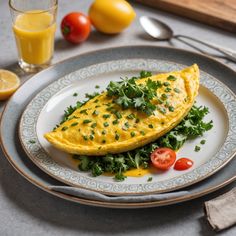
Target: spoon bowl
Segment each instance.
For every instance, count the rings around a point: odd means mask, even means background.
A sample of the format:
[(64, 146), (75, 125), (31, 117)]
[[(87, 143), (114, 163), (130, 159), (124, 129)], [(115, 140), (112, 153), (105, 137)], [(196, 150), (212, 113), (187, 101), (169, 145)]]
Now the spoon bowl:
[(172, 30), (169, 26), (162, 22), (156, 19), (145, 16), (141, 16), (139, 20), (140, 20), (140, 24), (141, 24), (143, 28), (149, 35), (158, 40), (170, 40), (174, 35)]

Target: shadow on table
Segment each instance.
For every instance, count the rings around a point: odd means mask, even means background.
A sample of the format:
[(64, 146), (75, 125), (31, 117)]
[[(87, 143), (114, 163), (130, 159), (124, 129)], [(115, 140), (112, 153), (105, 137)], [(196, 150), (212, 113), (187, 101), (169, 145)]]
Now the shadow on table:
[[(99, 32), (95, 30), (92, 30), (87, 40), (86, 41), (87, 45), (88, 43), (95, 44), (103, 44), (107, 42), (108, 41), (114, 40), (114, 38), (116, 38), (120, 36), (119, 34), (104, 34)], [(76, 44), (72, 43), (69, 42), (62, 37), (59, 38), (55, 40), (55, 50), (58, 51), (62, 51), (75, 48), (78, 48), (83, 45), (84, 42)]]
[(181, 227), (184, 235), (186, 230), (191, 231), (189, 221), (199, 219), (198, 222), (199, 233), (204, 236), (215, 234), (208, 224), (204, 216), (203, 209), (203, 205), (204, 201), (208, 200), (230, 189), (231, 186), (229, 186), (208, 196), (185, 203), (169, 206), (144, 209), (110, 209), (86, 206), (66, 201), (58, 198), (40, 190), (31, 184), (14, 171), (5, 158), (1, 158), (0, 163), (1, 167), (0, 172), (0, 185), (8, 199), (13, 203), (19, 214), (28, 214), (53, 227), (60, 227), (60, 230), (70, 229), (75, 231), (94, 234), (99, 233), (104, 235), (132, 233), (138, 233), (141, 235), (148, 232), (156, 232), (160, 233), (173, 232)]

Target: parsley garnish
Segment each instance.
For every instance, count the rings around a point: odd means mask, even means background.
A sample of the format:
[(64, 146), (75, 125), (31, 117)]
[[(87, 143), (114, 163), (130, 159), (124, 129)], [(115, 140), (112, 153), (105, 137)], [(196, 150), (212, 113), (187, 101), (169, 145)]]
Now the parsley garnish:
[(178, 93), (182, 92), (177, 88), (172, 89), (174, 90), (174, 92)]
[(172, 89), (168, 87), (163, 91), (168, 92), (172, 91), (170, 90)]
[(144, 131), (140, 131), (140, 134), (145, 135), (145, 132)]
[(198, 152), (198, 150), (199, 152), (201, 148), (197, 145), (196, 144), (194, 151)]
[(169, 132), (160, 138), (159, 137), (158, 144), (161, 146), (170, 148), (174, 150), (178, 150), (185, 142), (187, 139), (191, 139), (203, 135), (203, 133), (209, 130), (213, 127), (212, 121), (208, 122), (204, 122), (203, 120), (204, 116), (208, 114), (209, 113), (208, 108), (200, 106), (198, 107), (194, 105), (191, 109), (187, 116), (181, 121), (182, 122)]
[(103, 123), (104, 127), (108, 127), (109, 125), (109, 123), (107, 122), (105, 122)]
[(120, 136), (117, 132), (115, 135), (115, 139), (118, 140), (119, 140)]
[(91, 94), (86, 93), (85, 96), (85, 97), (89, 99), (89, 100), (99, 95), (99, 93), (97, 92), (95, 92)]
[(95, 128), (97, 125), (97, 123), (94, 123), (90, 126), (93, 128)]
[(171, 75), (167, 77), (167, 80), (174, 81), (178, 79), (175, 77), (175, 76)]
[(115, 120), (112, 122), (114, 126), (115, 125), (119, 123), (118, 119), (117, 118), (116, 120)]
[(150, 177), (146, 180), (149, 182), (151, 182), (153, 178), (151, 177)]
[(89, 119), (85, 119), (84, 121), (83, 119), (83, 124), (87, 124), (92, 122), (93, 121)]
[[(201, 135), (208, 130), (212, 128), (212, 121), (208, 122), (203, 121), (204, 116), (208, 113), (208, 109), (205, 107), (201, 107), (193, 106), (188, 114), (182, 121), (182, 122), (169, 132), (157, 140), (153, 143), (148, 144), (140, 148), (130, 151), (118, 154), (109, 154), (103, 157), (95, 157), (89, 158), (84, 156), (80, 157), (81, 163), (80, 170), (82, 168), (87, 171), (87, 170), (91, 171), (92, 175), (95, 176), (101, 175), (102, 173), (107, 172), (114, 173), (116, 181), (123, 181), (126, 177), (124, 176), (124, 172), (130, 169), (142, 167), (143, 168), (148, 168), (150, 161), (150, 155), (156, 148), (161, 147), (168, 147), (174, 150), (178, 150), (184, 143), (188, 139), (190, 139)], [(118, 140), (120, 139), (120, 135), (116, 132), (115, 135), (115, 139)], [(145, 135), (144, 131), (140, 131), (141, 134)], [(152, 180), (149, 176), (148, 182)], [(132, 136), (132, 132), (130, 132), (131, 137)]]
[(135, 136), (135, 132), (133, 131), (131, 131), (130, 135), (132, 136), (130, 137), (134, 137)]
[(134, 119), (135, 117), (136, 116), (132, 113), (130, 114), (125, 118), (130, 119)]
[(72, 127), (78, 125), (78, 122), (75, 122), (71, 124)]
[(104, 114), (103, 117), (105, 119), (109, 118), (111, 115), (109, 114)]
[(84, 109), (80, 111), (80, 114), (84, 114), (88, 115), (87, 110), (88, 109)]
[[(156, 98), (157, 94), (157, 89), (161, 87), (163, 85), (158, 81), (154, 81), (150, 79), (146, 80), (144, 84), (137, 84), (136, 81), (137, 77), (133, 77), (129, 79), (127, 78), (121, 79), (123, 80), (119, 82), (115, 82), (111, 81), (108, 86), (107, 89), (107, 96), (112, 97), (114, 102), (119, 105), (124, 109), (130, 108), (134, 108), (149, 115), (153, 115), (153, 111), (157, 108), (151, 102), (152, 99)], [(143, 76), (148, 74), (145, 73), (139, 76)]]
[(169, 97), (165, 94), (163, 94), (161, 95), (162, 99), (167, 99)]
[(140, 78), (142, 78), (151, 77), (152, 75), (153, 74), (149, 71), (141, 71), (140, 74)]
[(68, 128), (69, 127), (65, 126), (63, 127), (62, 127), (61, 131), (64, 131), (68, 129)]
[(94, 110), (92, 114), (94, 115), (98, 115), (100, 113), (98, 112), (100, 111)]
[(117, 118), (117, 119), (121, 119), (122, 117), (121, 113), (117, 111), (114, 112), (116, 113), (114, 113)]
[(200, 144), (204, 145), (206, 143), (206, 139), (205, 141), (204, 139), (200, 141)]

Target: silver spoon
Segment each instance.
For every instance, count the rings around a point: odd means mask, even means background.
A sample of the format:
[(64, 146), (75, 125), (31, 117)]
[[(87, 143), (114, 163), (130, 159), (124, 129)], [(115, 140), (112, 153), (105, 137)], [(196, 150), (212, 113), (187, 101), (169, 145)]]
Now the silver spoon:
[(141, 16), (139, 20), (141, 25), (146, 32), (151, 36), (156, 39), (161, 40), (170, 40), (173, 38), (180, 39), (182, 38), (191, 40), (202, 44), (218, 51), (222, 53), (229, 59), (235, 62), (236, 62), (236, 52), (234, 52), (228, 49), (223, 48), (217, 45), (200, 40), (193, 38), (189, 36), (181, 35), (175, 35), (170, 27), (164, 23), (154, 18), (146, 16)]

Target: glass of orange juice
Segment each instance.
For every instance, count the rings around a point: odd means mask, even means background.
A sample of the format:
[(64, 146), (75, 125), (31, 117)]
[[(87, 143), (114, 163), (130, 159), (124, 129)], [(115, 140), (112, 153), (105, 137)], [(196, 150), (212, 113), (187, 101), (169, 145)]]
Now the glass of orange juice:
[(15, 37), (17, 48), (18, 50), (19, 64), (22, 69), (28, 72), (34, 72), (46, 67), (50, 64), (53, 55), (54, 49), (54, 38), (56, 27), (56, 18), (58, 2), (57, 0), (37, 0), (39, 1), (31, 0), (9, 0), (9, 4), (12, 17), (13, 25), (13, 30)]

